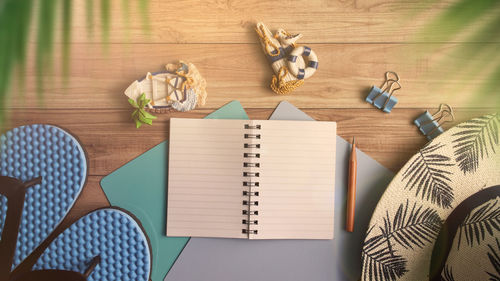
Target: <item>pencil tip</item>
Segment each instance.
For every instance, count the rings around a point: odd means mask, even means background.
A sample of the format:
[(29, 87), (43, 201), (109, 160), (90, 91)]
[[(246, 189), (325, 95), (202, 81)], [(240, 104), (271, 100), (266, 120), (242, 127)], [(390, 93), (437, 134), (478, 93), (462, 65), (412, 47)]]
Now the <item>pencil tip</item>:
[(354, 146), (355, 142), (355, 137), (353, 137), (352, 143)]

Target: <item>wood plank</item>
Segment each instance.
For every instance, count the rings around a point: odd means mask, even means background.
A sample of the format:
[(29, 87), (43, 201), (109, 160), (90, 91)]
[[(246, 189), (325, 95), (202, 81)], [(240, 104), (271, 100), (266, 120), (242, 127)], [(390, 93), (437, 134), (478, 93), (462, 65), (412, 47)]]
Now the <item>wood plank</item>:
[[(162, 114), (154, 121), (154, 125), (136, 129), (133, 123), (129, 118), (130, 111), (117, 109), (111, 110), (90, 110), (86, 109), (56, 110), (46, 110), (26, 109), (9, 112), (11, 117), (10, 127), (41, 122), (60, 126), (72, 132), (81, 142), (88, 155), (90, 175), (103, 176), (108, 174), (164, 140), (168, 139), (170, 117), (193, 118), (202, 118), (212, 111), (209, 110), (197, 110), (187, 113)], [(391, 114), (385, 114), (377, 110), (349, 109), (304, 109), (306, 113), (318, 120), (338, 121), (338, 134), (347, 139), (356, 136), (358, 147), (383, 165), (396, 172), (421, 147), (426, 143), (426, 139), (411, 122), (422, 113), (424, 109), (394, 109)], [(455, 123), (495, 111), (491, 109), (461, 109), (456, 112), (458, 119)], [(272, 109), (246, 109), (251, 119), (268, 119)], [(446, 124), (446, 128), (453, 124)]]
[[(102, 176), (95, 176), (89, 175), (85, 184), (85, 185), (70, 214), (71, 218), (76, 218), (80, 217), (84, 215), (88, 212), (92, 210), (109, 206), (109, 203), (100, 185), (100, 181), (102, 178)], [(71, 219), (66, 222), (71, 224)]]
[[(150, 42), (155, 43), (253, 43), (257, 41), (253, 29), (256, 21), (263, 21), (273, 29), (283, 28), (293, 33), (304, 33), (303, 43), (365, 42), (407, 42), (414, 40), (425, 42), (441, 41), (440, 33), (454, 33), (457, 29), (455, 22), (439, 26), (424, 37), (415, 38), (415, 34), (429, 24), (430, 20), (443, 13), (457, 1), (453, 0), (440, 1), (398, 0), (359, 0), (355, 1), (331, 0), (315, 0), (305, 1), (293, 0), (282, 2), (271, 0), (254, 1), (236, 0), (227, 1), (215, 0), (200, 1), (196, 0), (172, 1), (150, 0), (148, 16), (150, 29), (148, 31), (143, 28), (143, 15), (135, 1), (131, 1), (129, 12), (122, 8), (122, 0), (111, 0), (111, 29), (109, 41), (115, 43), (131, 42), (136, 43)], [(85, 0), (73, 1), (74, 21), (72, 25), (72, 41), (81, 43), (92, 41), (99, 42), (101, 38), (100, 6), (98, 1), (94, 1), (93, 33), (90, 37), (88, 33)], [(483, 15), (476, 24), (468, 27), (473, 28), (486, 22), (488, 17)], [(492, 37), (488, 40), (499, 42), (497, 37)], [(55, 40), (61, 40), (59, 35)], [(489, 12), (493, 14), (499, 10)]]
[[(270, 90), (269, 86), (273, 72), (258, 44), (112, 44), (108, 53), (103, 53), (99, 46), (86, 44), (74, 44), (72, 48), (71, 71), (67, 85), (56, 64), (54, 71), (45, 73), (45, 92), (44, 108), (130, 108), (123, 92), (133, 80), (141, 78), (149, 71), (161, 71), (166, 63), (174, 62), (180, 58), (195, 63), (208, 82), (208, 96), (206, 108), (217, 108), (237, 97), (246, 107), (273, 108), (281, 100), (286, 99), (303, 108), (372, 108), (364, 100), (371, 86), (382, 84), (385, 71), (392, 70), (399, 73), (403, 89), (396, 93), (399, 101), (395, 108), (421, 108), (434, 107), (441, 103), (448, 103), (454, 107), (490, 107), (498, 103), (498, 95), (490, 94), (481, 97), (476, 94), (477, 90), (489, 77), (479, 70), (476, 75), (468, 75), (469, 59), (456, 53), (460, 47), (455, 44), (447, 44), (434, 51), (433, 56), (417, 56), (418, 50), (434, 45), (388, 44), (316, 44), (310, 45), (319, 57), (319, 69), (315, 75), (305, 81), (304, 85), (288, 96), (277, 95)], [(31, 59), (23, 92), (14, 90), (13, 97), (23, 96), (19, 99), (11, 99), (11, 107), (34, 108), (39, 107), (32, 63)], [(56, 52), (55, 61), (60, 62), (61, 54)], [(493, 44), (500, 49), (500, 44)], [(475, 66), (483, 61), (476, 61)]]

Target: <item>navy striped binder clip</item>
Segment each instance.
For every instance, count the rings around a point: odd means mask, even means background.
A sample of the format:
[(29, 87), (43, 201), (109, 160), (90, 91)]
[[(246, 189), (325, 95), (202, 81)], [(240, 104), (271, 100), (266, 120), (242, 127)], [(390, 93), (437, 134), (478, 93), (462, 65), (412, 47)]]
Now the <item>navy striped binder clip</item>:
[(396, 91), (402, 88), (399, 82), (399, 78), (398, 74), (392, 71), (387, 71), (385, 74), (385, 80), (381, 87), (372, 86), (371, 90), (365, 100), (369, 103), (373, 105), (377, 108), (382, 110), (387, 113), (390, 113), (392, 109), (399, 100), (392, 94)]
[(433, 139), (439, 135), (444, 132), (442, 125), (447, 122), (451, 122), (455, 120), (453, 109), (449, 105), (445, 104), (440, 104), (438, 111), (431, 115), (427, 110), (415, 120), (414, 119), (414, 123), (419, 129), (427, 138), (429, 140)]

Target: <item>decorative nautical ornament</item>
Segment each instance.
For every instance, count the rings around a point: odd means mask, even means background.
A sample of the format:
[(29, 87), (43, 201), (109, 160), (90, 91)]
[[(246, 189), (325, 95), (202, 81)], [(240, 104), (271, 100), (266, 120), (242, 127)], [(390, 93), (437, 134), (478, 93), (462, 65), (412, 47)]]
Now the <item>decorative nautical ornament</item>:
[(309, 78), (314, 74), (318, 67), (318, 59), (313, 50), (305, 46), (297, 46), (295, 42), (302, 37), (302, 34), (291, 34), (282, 29), (278, 29), (274, 36), (264, 24), (259, 22), (256, 27), (256, 31), (259, 36), (262, 48), (272, 67), (275, 75), (273, 75), (270, 87), (276, 94), (288, 94), (302, 85), (305, 79)]
[(198, 106), (204, 106), (207, 97), (206, 86), (206, 81), (201, 75), (193, 63), (187, 63), (180, 61), (178, 64), (166, 64), (166, 71), (151, 73), (148, 72), (144, 78), (134, 81), (125, 91), (126, 96), (135, 101), (144, 93), (145, 97), (149, 101), (146, 106), (146, 110), (156, 113), (165, 113), (172, 109), (183, 112), (191, 110)]
[[(293, 49), (288, 58), (288, 66), (291, 73), (299, 79), (305, 79), (310, 78), (314, 74), (318, 67), (318, 60), (316, 54), (309, 47), (305, 46), (300, 46)], [(299, 68), (297, 62), (297, 58), (300, 56), (307, 57), (308, 61), (307, 68)]]

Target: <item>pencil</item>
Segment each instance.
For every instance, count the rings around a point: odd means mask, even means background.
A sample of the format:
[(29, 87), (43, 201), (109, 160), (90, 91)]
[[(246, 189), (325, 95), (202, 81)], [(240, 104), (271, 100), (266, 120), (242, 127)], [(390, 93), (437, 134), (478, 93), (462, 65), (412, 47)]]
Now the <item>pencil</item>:
[(353, 137), (352, 148), (351, 153), (349, 161), (349, 174), (348, 181), (347, 204), (346, 228), (347, 232), (353, 232), (354, 226), (355, 208), (356, 186), (357, 170), (356, 147), (355, 140)]

